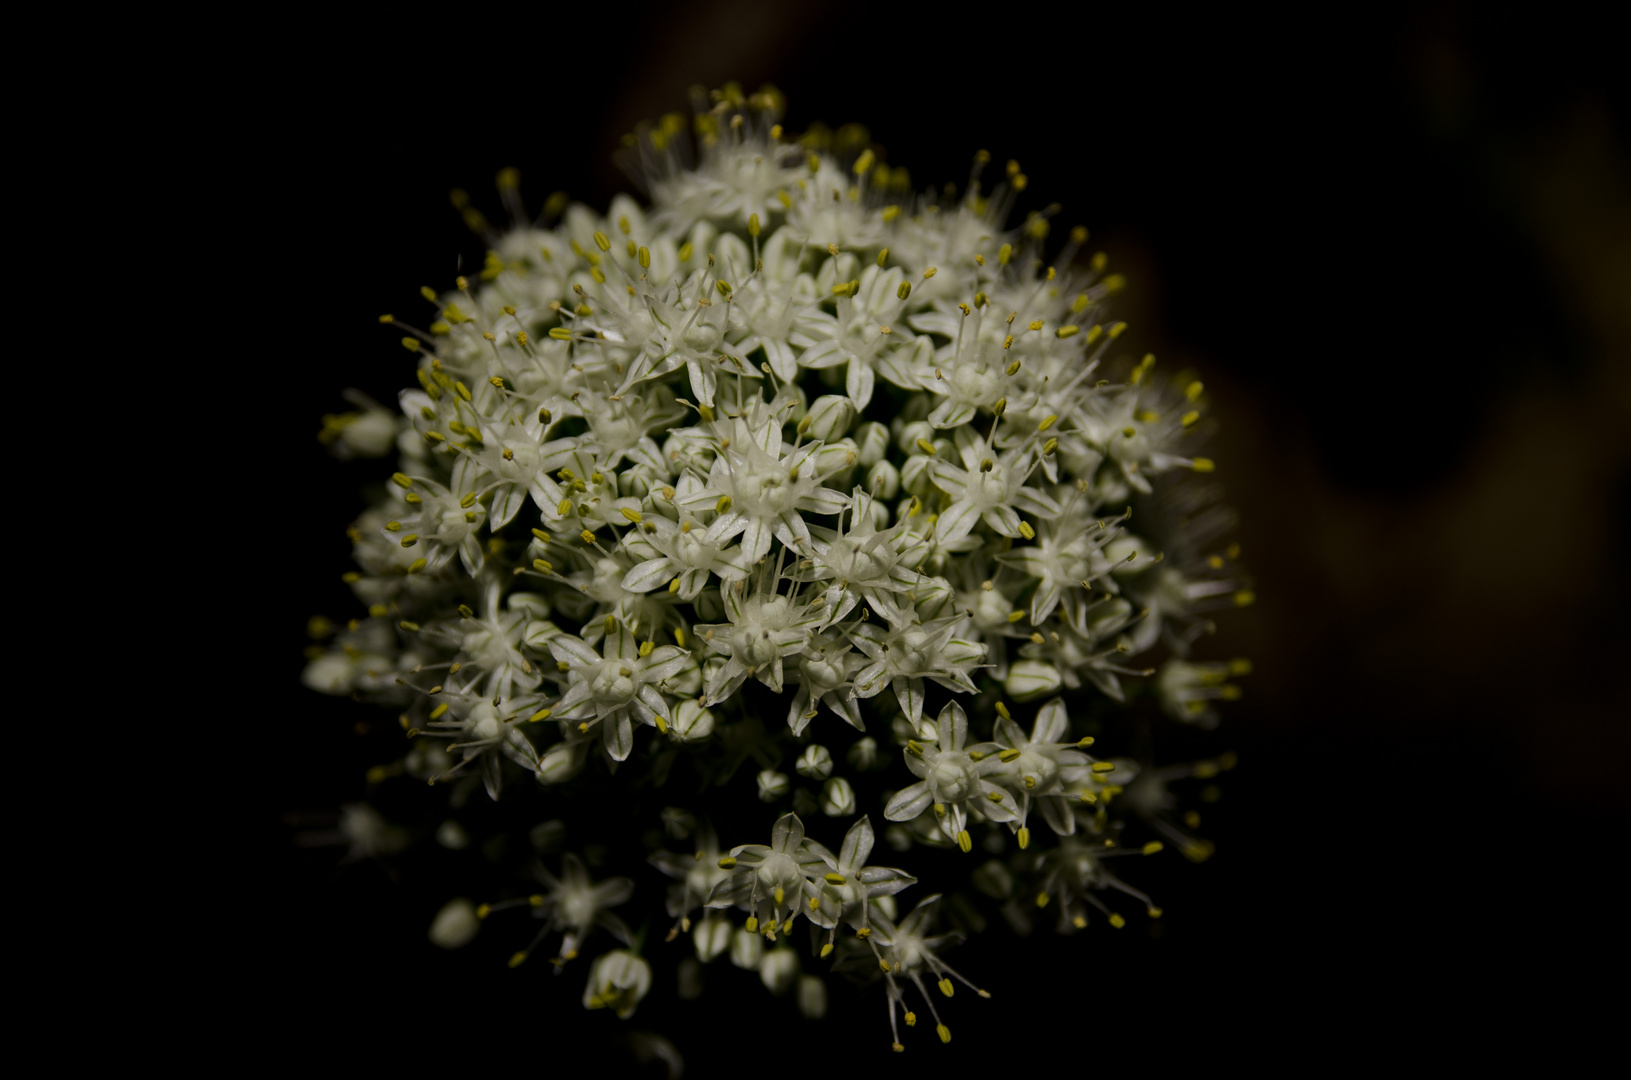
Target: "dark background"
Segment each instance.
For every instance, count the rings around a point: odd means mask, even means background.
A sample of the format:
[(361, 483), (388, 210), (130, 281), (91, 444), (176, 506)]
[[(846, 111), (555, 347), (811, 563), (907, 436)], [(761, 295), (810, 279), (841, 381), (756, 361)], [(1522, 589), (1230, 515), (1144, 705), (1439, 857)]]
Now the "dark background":
[[(235, 80), (239, 120), (221, 141), (240, 178), (227, 194), (254, 226), (271, 394), (256, 462), (284, 494), (257, 619), (251, 765), (235, 795), (255, 885), (253, 1013), (285, 1050), (335, 1037), (382, 1063), (421, 1053), (560, 1055), (644, 1026), (675, 1037), (696, 1076), (759, 1051), (787, 1054), (786, 1071), (838, 1059), (864, 1075), (890, 1064), (880, 995), (827, 1031), (753, 992), (747, 1007), (645, 1006), (630, 1024), (546, 1005), (544, 970), (505, 971), (501, 949), (441, 955), (423, 941), (429, 917), (459, 882), (398, 888), (377, 864), (336, 867), (337, 851), (296, 847), (297, 819), (357, 799), (377, 752), (351, 731), (371, 710), (306, 692), (298, 683), (308, 615), (350, 616), (344, 531), (378, 465), (331, 463), (313, 437), (347, 385), (391, 403), (410, 368), (377, 314), (412, 310), (420, 284), (444, 288), (483, 252), (447, 201), (456, 186), (501, 221), (493, 174), (516, 164), (531, 209), (557, 188), (598, 207), (627, 186), (610, 157), (634, 122), (688, 107), (688, 86), (773, 82), (789, 96), (788, 128), (863, 121), (886, 162), (910, 167), (917, 186), (965, 180), (974, 149), (1020, 160), (1032, 182), (1021, 211), (1057, 200), (1131, 280), (1120, 310), (1141, 347), (1202, 372), (1222, 426), (1214, 447), (1260, 602), (1225, 618), (1208, 656), (1249, 655), (1257, 667), (1219, 736), (1241, 756), (1205, 826), (1219, 854), (1200, 868), (1173, 861), (1148, 875), (1166, 910), (1162, 932), (971, 942), (951, 957), (1005, 997), (952, 1002), (958, 1042), (943, 1050), (921, 1029), (902, 1064), (941, 1069), (1089, 1051), (1098, 1063), (1197, 1053), (1227, 1062), (1318, 1065), (1366, 1050), (1452, 1049), (1527, 1030), (1539, 1003), (1571, 998), (1616, 937), (1605, 892), (1627, 825), (1625, 668), (1631, 429), (1631, 174), (1607, 28), (1564, 6), (1382, 5), (1284, 17), (1005, 6), (967, 15), (842, 3), (710, 4), (425, 19), (399, 15), (372, 35), (277, 34)], [(1575, 1010), (1558, 1032), (1590, 1034), (1589, 1012)]]

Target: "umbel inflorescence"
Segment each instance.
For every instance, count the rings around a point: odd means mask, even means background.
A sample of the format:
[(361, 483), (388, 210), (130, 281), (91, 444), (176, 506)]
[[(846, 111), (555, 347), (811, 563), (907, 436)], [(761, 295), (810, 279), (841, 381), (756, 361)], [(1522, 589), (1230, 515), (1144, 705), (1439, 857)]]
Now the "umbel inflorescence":
[[(490, 916), (517, 945), (512, 964), (546, 948), (559, 972), (589, 948), (583, 1004), (629, 1016), (658, 977), (697, 993), (703, 966), (724, 957), (821, 1016), (834, 970), (883, 981), (895, 1039), (927, 1007), (941, 1041), (951, 1036), (934, 999), (973, 985), (946, 962), (945, 950), (995, 908), (1020, 930), (1044, 914), (1068, 934), (1099, 918), (1119, 929), (1118, 898), (1158, 914), (1148, 896), (1118, 876), (1116, 857), (1174, 846), (1197, 861), (1210, 852), (1170, 785), (1228, 767), (1228, 758), (1157, 768), (1114, 742), (1146, 701), (1182, 724), (1210, 726), (1247, 665), (1189, 659), (1214, 609), (1250, 602), (1198, 445), (1204, 388), (1127, 354), (1108, 303), (1122, 283), (1099, 254), (1078, 264), (1082, 228), (1049, 255), (1051, 207), (1007, 227), (1026, 178), (1015, 162), (989, 191), (974, 174), (963, 194), (920, 195), (852, 129), (792, 138), (779, 127), (780, 96), (726, 88), (626, 141), (650, 207), (619, 196), (606, 214), (553, 199), (542, 225), (520, 216), (513, 171), (499, 178), (518, 223), (495, 231), (465, 205), (490, 246), (484, 269), (449, 292), (422, 290), (434, 310), (423, 330), (387, 315), (418, 364), (398, 417), (376, 406), (327, 420), (323, 438), (344, 453), (401, 456), (388, 486), (350, 530), (358, 568), (345, 576), (366, 611), (311, 653), (307, 685), (388, 705), (407, 731), (405, 751), (369, 776), (380, 792), (409, 778), (432, 784), (426, 818), (444, 847), (471, 845), (517, 865), (509, 899), (450, 900), (430, 929), (435, 944), (463, 945)], [(359, 804), (343, 820), (359, 852), (400, 848), (402, 832)], [(620, 805), (634, 830), (617, 834), (587, 806)]]

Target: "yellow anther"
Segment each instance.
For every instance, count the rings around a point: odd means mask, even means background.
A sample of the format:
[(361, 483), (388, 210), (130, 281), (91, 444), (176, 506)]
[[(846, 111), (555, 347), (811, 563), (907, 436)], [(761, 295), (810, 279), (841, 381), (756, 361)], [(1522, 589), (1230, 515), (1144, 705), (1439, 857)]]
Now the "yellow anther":
[(868, 148), (861, 153), (852, 166), (853, 173), (859, 177), (871, 169), (876, 159), (872, 150)]
[(730, 511), (732, 504), (732, 498), (728, 495), (722, 495), (716, 503), (715, 509), (717, 513), (724, 513)]
[(1043, 456), (1050, 456), (1058, 449), (1058, 438), (1049, 438), (1043, 445), (1042, 450)]
[(571, 336), (571, 332), (569, 328), (562, 326), (549, 328), (548, 335), (549, 337), (556, 340), (570, 340)]
[(1094, 744), (1095, 740), (1092, 736), (1085, 736), (1076, 744), (1079, 749), (1085, 749)]
[(1122, 429), (1121, 433), (1124, 437), (1129, 438), (1135, 437), (1138, 433), (1136, 427), (1129, 426)]
[(948, 1027), (942, 1023), (938, 1023), (936, 1030), (943, 1044), (949, 1044), (951, 1038), (951, 1034)]
[(1009, 334), (1005, 338), (1003, 342), (1003, 349), (1010, 349), (1015, 339), (1013, 335)]
[(1114, 913), (1109, 916), (1109, 921), (1112, 926), (1118, 929), (1123, 928), (1126, 923), (1125, 919), (1118, 913)]
[(1028, 848), (1030, 840), (1030, 830), (1026, 827), (1020, 827), (1017, 832), (1018, 846), (1023, 850)]
[(862, 927), (857, 930), (856, 935), (858, 938), (865, 939), (869, 937), (871, 933), (870, 927)]
[(819, 909), (820, 902), (819, 897), (813, 897), (815, 896), (809, 898), (808, 903), (810, 910), (813, 912)]
[(1023, 539), (1030, 540), (1035, 538), (1035, 530), (1028, 522), (1022, 521), (1018, 525), (1018, 530)]
[(1022, 755), (1022, 751), (1014, 748), (1009, 748), (1001, 751), (998, 756), (1000, 761), (1004, 763), (1012, 762)]
[[(399, 628), (408, 632), (415, 632), (419, 631), (420, 627), (418, 623), (407, 620), (401, 620), (398, 624)], [(370, 614), (374, 614), (374, 609), (370, 607)]]
[(891, 966), (887, 960), (880, 959), (879, 961), (880, 967), (883, 972), (887, 973), (891, 970)]
[(1045, 908), (1051, 900), (1051, 896), (1045, 890), (1037, 894), (1035, 898), (1035, 905), (1039, 908)]
[(757, 931), (759, 923), (756, 916), (751, 915), (747, 918), (745, 926), (750, 933)]
[(785, 891), (781, 886), (777, 886), (774, 890), (773, 894), (774, 902), (778, 907), (785, 901)]
[(1142, 848), (1142, 854), (1147, 856), (1155, 854), (1163, 850), (1164, 846), (1162, 842), (1158, 841), (1151, 841), (1144, 844)]
[(1116, 767), (1113, 762), (1105, 761), (1098, 761), (1091, 764), (1091, 770), (1095, 773), (1102, 774), (1114, 771)]
[(1001, 803), (1003, 798), (1001, 791), (992, 791), (987, 793), (987, 796), (989, 800), (995, 803)]
[(996, 417), (1000, 417), (1004, 415), (1008, 404), (1006, 397), (998, 399), (993, 406), (993, 412)]
[(898, 1053), (904, 1051), (904, 1045), (898, 1042), (893, 1042), (891, 1045), (893, 1051)]
[(1032, 331), (1039, 331), (1043, 328), (1044, 324), (1042, 320), (1034, 320), (1029, 325), (1029, 329)]
[(1181, 419), (1182, 426), (1187, 429), (1192, 427), (1200, 420), (1200, 413), (1196, 410), (1191, 410), (1183, 415)]
[(1192, 460), (1192, 470), (1199, 473), (1210, 473), (1215, 471), (1215, 464), (1213, 460), (1208, 458), (1198, 457)]
[(550, 717), (552, 709), (546, 707), (529, 716), (529, 722), (540, 722)]
[[(834, 948), (833, 944), (829, 942), (823, 945), (820, 951), (820, 957), (823, 959), (830, 955)], [(898, 1048), (900, 1044), (896, 1044)]]
[[(905, 1024), (909, 1027), (914, 1027), (917, 1019), (915, 1012), (906, 1010), (903, 1017)], [(885, 964), (885, 970), (888, 970), (888, 966)]]
[(492, 910), (490, 905), (486, 904), (481, 904), (476, 909), (475, 913), (477, 918), (483, 920), (489, 916)]
[(933, 804), (933, 809), (937, 816), (944, 817), (947, 811), (944, 803), (937, 802)]
[(721, 295), (727, 298), (731, 297), (732, 288), (731, 284), (725, 280), (721, 279), (716, 281), (716, 288)]
[(654, 642), (650, 640), (641, 643), (639, 649), (639, 653), (642, 658), (649, 657), (654, 649)]
[(625, 507), (620, 509), (621, 514), (630, 522), (635, 524), (639, 524), (644, 520), (642, 515), (639, 511)]
[(1163, 910), (1158, 907), (1149, 907), (1147, 910), (1147, 916), (1152, 919), (1158, 919), (1163, 915)]
[(833, 872), (825, 874), (824, 879), (830, 884), (840, 886), (846, 884), (846, 879), (840, 874)]
[(949, 978), (943, 978), (937, 984), (942, 993), (945, 997), (949, 998), (954, 996), (954, 987)]
[(965, 829), (958, 833), (957, 842), (961, 851), (968, 854), (972, 848), (972, 840), (968, 831)]
[(1236, 606), (1243, 607), (1251, 605), (1255, 600), (1255, 593), (1250, 590), (1240, 590), (1234, 594), (1234, 602)]
[(919, 437), (916, 441), (916, 445), (919, 450), (926, 455), (933, 456), (938, 453), (933, 443)]
[(897, 290), (897, 297), (901, 300), (906, 300), (909, 296), (911, 292), (911, 283), (907, 281), (902, 281)]
[(450, 706), (448, 702), (443, 702), (436, 706), (429, 715), (429, 720), (434, 721), (439, 719), (448, 712)]
[(686, 643), (686, 634), (683, 628), (677, 627), (673, 632), (676, 643), (683, 648)]
[(585, 544), (594, 544), (596, 539), (595, 534), (592, 530), (585, 529), (579, 534)]
[(677, 576), (670, 580), (668, 589), (671, 595), (676, 595), (681, 587), (681, 578)]
[(719, 860), (718, 864), (719, 868), (726, 870), (732, 869), (737, 865), (737, 861), (734, 857), (726, 856)]
[(596, 245), (603, 253), (610, 250), (610, 240), (601, 232), (597, 230), (593, 234), (593, 238)]
[(1006, 265), (1011, 261), (1012, 255), (1012, 245), (1008, 243), (1004, 243), (999, 249), (997, 258), (1000, 265)]
[(1022, 362), (1018, 359), (1015, 360), (1009, 364), (1005, 370), (1009, 376), (1014, 376), (1021, 370)]
[(570, 498), (563, 498), (557, 507), (557, 511), (558, 515), (563, 517), (569, 515), (572, 510), (572, 504)]
[(881, 268), (886, 265), (890, 249), (886, 246), (879, 250), (877, 258), (877, 265)]

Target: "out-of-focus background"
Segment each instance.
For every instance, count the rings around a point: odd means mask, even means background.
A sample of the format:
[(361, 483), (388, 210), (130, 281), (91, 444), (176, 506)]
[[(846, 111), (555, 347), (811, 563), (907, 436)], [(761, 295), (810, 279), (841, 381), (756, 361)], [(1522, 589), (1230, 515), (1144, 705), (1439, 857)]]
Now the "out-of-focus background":
[[(344, 528), (373, 467), (330, 463), (313, 436), (347, 385), (392, 402), (410, 367), (375, 315), (410, 308), (422, 283), (444, 287), (482, 252), (447, 200), (457, 185), (498, 220), (493, 174), (515, 164), (531, 208), (557, 189), (597, 206), (630, 185), (611, 162), (620, 136), (641, 119), (688, 108), (690, 85), (775, 83), (790, 99), (786, 127), (864, 122), (882, 158), (925, 184), (964, 183), (976, 148), (1023, 164), (1031, 209), (1056, 201), (1131, 280), (1120, 309), (1140, 347), (1199, 372), (1216, 401), (1218, 478), (1227, 485), (1259, 603), (1224, 617), (1204, 657), (1250, 656), (1256, 667), (1217, 738), (1241, 757), (1204, 825), (1218, 856), (1157, 873), (1166, 918), (1159, 940), (964, 947), (988, 983), (1023, 984), (1032, 949), (1047, 965), (1006, 1005), (958, 999), (960, 1063), (975, 1061), (980, 1009), (1034, 1038), (1129, 1055), (1153, 1038), (1267, 1048), (1319, 1031), (1333, 1040), (1480, 1033), (1487, 1009), (1540, 995), (1580, 950), (1601, 949), (1613, 915), (1594, 898), (1628, 825), (1626, 670), (1631, 524), (1631, 150), (1609, 27), (1566, 9), (1447, 2), (1277, 16), (994, 7), (971, 13), (847, 2), (705, 3), (394, 20), (378, 39), (301, 40), (243, 80), (248, 197), (287, 289), (286, 383), (267, 460), (304, 495), (282, 529), (290, 553), (262, 616), (265, 705), (300, 734), (265, 750), (249, 806), (278, 968), (311, 987), (267, 1014), (294, 1033), (324, 1018), (426, 1016), (442, 1041), (439, 978), (477, 979), (422, 943), (430, 911), (401, 909), (387, 873), (292, 845), (295, 817), (358, 798), (367, 764), (349, 730), (367, 709), (306, 694), (298, 682), (306, 617), (346, 614)], [(525, 985), (497, 971), (491, 987), (524, 1011)], [(748, 1010), (739, 1037), (783, 1021)], [(913, 1062), (933, 1068), (941, 1047), (917, 1045)], [(881, 1030), (841, 1035), (886, 1050)], [(383, 1047), (385, 1034), (359, 1022), (355, 1037)]]

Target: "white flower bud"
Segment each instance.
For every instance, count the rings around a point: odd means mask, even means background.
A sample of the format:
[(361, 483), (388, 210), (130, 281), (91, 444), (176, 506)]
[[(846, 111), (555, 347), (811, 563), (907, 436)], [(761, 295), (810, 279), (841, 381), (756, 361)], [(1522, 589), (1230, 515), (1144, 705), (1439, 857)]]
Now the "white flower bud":
[(857, 445), (860, 464), (868, 468), (885, 459), (888, 452), (890, 437), (889, 430), (881, 423), (869, 421), (860, 425), (851, 436)]
[(371, 409), (359, 413), (339, 428), (333, 449), (337, 456), (343, 458), (351, 457), (376, 458), (384, 456), (396, 446), (400, 429), (397, 420), (388, 413), (377, 409)]
[(615, 950), (598, 957), (593, 963), (583, 997), (583, 1004), (587, 1009), (612, 1008), (621, 1019), (626, 1019), (633, 1014), (638, 1003), (649, 991), (652, 979), (649, 962), (629, 950)]
[(709, 916), (696, 925), (693, 932), (694, 947), (698, 958), (705, 963), (710, 962), (730, 946), (734, 929), (726, 919), (716, 916)]
[(871, 770), (876, 764), (878, 756), (878, 745), (875, 739), (869, 735), (855, 742), (847, 753), (847, 760), (851, 767), (859, 771)]
[(1005, 685), (1009, 694), (1019, 701), (1025, 701), (1058, 691), (1062, 682), (1060, 672), (1050, 663), (1033, 660), (1021, 660), (1011, 666)]
[(845, 816), (853, 813), (855, 809), (855, 795), (848, 781), (841, 777), (835, 777), (826, 781), (822, 788), (821, 811), (828, 816)]
[(357, 670), (356, 664), (342, 652), (327, 652), (309, 663), (303, 671), (302, 682), (307, 688), (332, 695), (346, 695), (354, 689)]
[(680, 703), (676, 709), (670, 729), (675, 737), (683, 741), (698, 741), (707, 737), (714, 731), (715, 717), (712, 711), (703, 707), (693, 698), (687, 698)]
[(845, 436), (857, 417), (854, 403), (847, 396), (823, 395), (812, 402), (807, 415), (808, 425), (800, 424), (810, 438), (824, 442), (831, 443)]
[(822, 1019), (827, 1009), (827, 993), (824, 980), (818, 976), (810, 975), (801, 975), (798, 981), (796, 1000), (801, 1015), (810, 1020)]
[(929, 457), (920, 453), (914, 453), (908, 457), (900, 471), (900, 482), (907, 492), (922, 499), (929, 496), (932, 485), (929, 469), (933, 462)]
[(789, 779), (786, 774), (767, 769), (760, 772), (757, 777), (759, 796), (763, 801), (772, 801), (787, 794), (790, 786)]
[(761, 981), (771, 993), (778, 996), (785, 993), (791, 988), (799, 973), (799, 962), (796, 954), (791, 948), (780, 947), (767, 951), (760, 964), (759, 969)]
[(896, 444), (900, 451), (908, 455), (922, 453), (917, 444), (921, 439), (932, 443), (938, 433), (926, 420), (917, 420), (903, 425), (896, 437)]
[(733, 929), (730, 941), (730, 960), (734, 966), (744, 969), (756, 969), (760, 963), (764, 952), (764, 942), (757, 932), (748, 930), (744, 927), (737, 927)]
[(1131, 535), (1124, 535), (1106, 545), (1103, 551), (1104, 556), (1113, 566), (1113, 571), (1118, 577), (1140, 573), (1154, 565), (1153, 554), (1149, 546), (1141, 538)]
[(580, 772), (586, 756), (581, 748), (582, 744), (561, 743), (554, 746), (542, 756), (536, 771), (536, 777), (539, 782), (545, 784), (560, 783), (573, 778)]
[(473, 903), (466, 898), (457, 898), (444, 905), (435, 917), (429, 930), (429, 940), (440, 948), (455, 949), (467, 944), (475, 937), (481, 926)]
[(833, 760), (829, 751), (823, 746), (812, 744), (804, 749), (797, 761), (796, 770), (799, 774), (811, 779), (822, 780), (830, 775), (833, 767)]
[(846, 491), (850, 486), (849, 480), (858, 461), (853, 443), (848, 438), (842, 438), (834, 442), (827, 443), (812, 456), (816, 473), (827, 478), (823, 482), (827, 486)]
[(899, 492), (901, 481), (899, 470), (889, 461), (881, 460), (872, 465), (866, 475), (864, 486), (865, 491), (879, 499), (892, 500)]

